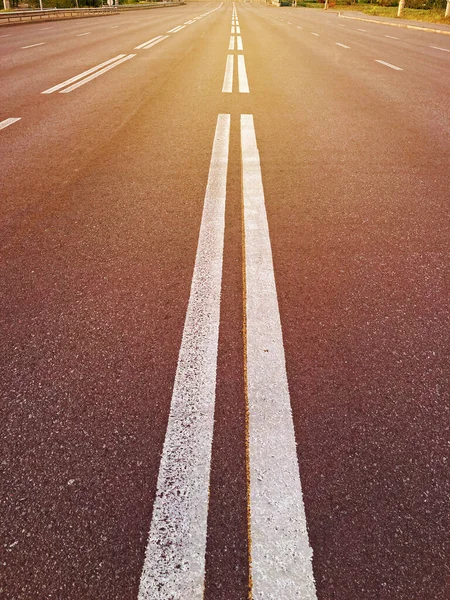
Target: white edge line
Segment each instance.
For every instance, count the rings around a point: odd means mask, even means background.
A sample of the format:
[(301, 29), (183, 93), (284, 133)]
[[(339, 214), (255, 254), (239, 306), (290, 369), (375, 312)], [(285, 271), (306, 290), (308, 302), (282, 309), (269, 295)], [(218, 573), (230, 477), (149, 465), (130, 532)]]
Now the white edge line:
[(159, 470), (156, 495), (137, 600), (165, 600), (169, 599), (203, 600), (210, 472), (213, 431), (219, 329), (226, 198), (230, 129), (230, 114), (219, 114), (217, 121), (190, 294), (176, 372), (164, 445)]
[(67, 88), (66, 88), (58, 93), (69, 93), (85, 84), (102, 75), (113, 68), (123, 63), (136, 56), (136, 54), (131, 54), (98, 71), (76, 83)]
[(40, 93), (43, 94), (50, 94), (82, 78), (100, 69), (105, 66), (110, 64), (126, 56), (125, 54), (121, 54), (92, 68), (59, 84), (56, 85)]

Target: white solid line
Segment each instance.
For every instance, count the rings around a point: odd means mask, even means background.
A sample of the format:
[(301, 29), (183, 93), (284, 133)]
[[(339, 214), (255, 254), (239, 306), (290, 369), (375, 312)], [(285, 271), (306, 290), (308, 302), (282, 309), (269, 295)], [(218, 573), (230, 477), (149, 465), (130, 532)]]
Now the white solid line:
[(375, 62), (382, 64), (390, 68), (395, 70), (402, 71), (403, 69), (401, 68), (386, 62), (381, 60), (376, 60)]
[(400, 38), (394, 36), (386, 35), (384, 37), (392, 39), (399, 40)]
[(40, 46), (46, 44), (46, 42), (41, 42), (43, 43), (38, 43), (22, 47), (21, 49), (26, 49), (35, 47)]
[(235, 38), (232, 36), (230, 36), (229, 49), (229, 50), (233, 51), (235, 47)]
[(317, 37), (320, 37), (319, 34), (311, 32), (311, 35), (313, 35)]
[(65, 89), (64, 89), (58, 93), (69, 93), (85, 84), (102, 75), (108, 71), (121, 64), (136, 56), (135, 54), (131, 54), (98, 71)]
[(336, 42), (336, 46), (337, 45), (343, 48), (350, 49), (350, 47), (345, 45), (341, 43)]
[(246, 70), (245, 63), (245, 59), (243, 55), (240, 55), (237, 57), (238, 61), (238, 70), (239, 92), (242, 93), (249, 93), (249, 87)]
[(224, 78), (222, 92), (225, 93), (232, 93), (233, 81), (234, 59), (234, 55), (228, 55), (227, 58)]
[(5, 128), (22, 119), (20, 118), (9, 118), (0, 122), (0, 130)]
[(260, 163), (252, 115), (241, 115), (242, 177), (244, 213), (245, 263), (246, 358), (248, 416), (249, 496), (252, 599), (317, 600), (312, 565), (312, 550), (309, 544), (297, 456), (297, 452), (289, 394), (282, 335)]
[(217, 123), (190, 294), (171, 402), (168, 424), (159, 471), (157, 489), (145, 559), (141, 576), (138, 600), (202, 600), (203, 596), (211, 452), (213, 432), (217, 359), (225, 218), (225, 209), (230, 127), (230, 115), (220, 113)]
[(430, 46), (430, 48), (431, 48), (439, 50), (446, 52), (449, 52), (450, 54), (450, 50), (449, 49), (439, 48), (441, 47)]
[(143, 48), (145, 50), (152, 48), (152, 47), (170, 37), (166, 35), (167, 36), (162, 36), (161, 38), (157, 39), (154, 41), (145, 45)]
[(93, 32), (84, 32), (86, 33), (81, 33), (76, 35), (76, 37), (79, 37), (88, 35), (92, 33)]
[(239, 51), (243, 51), (243, 45), (242, 38), (243, 37), (239, 36), (237, 38), (237, 50)]
[(126, 56), (125, 54), (121, 54), (92, 68), (84, 72), (50, 88), (42, 92), (42, 94), (50, 94), (74, 82), (79, 80), (88, 75), (100, 69), (105, 66), (110, 64)]
[(149, 44), (150, 44), (162, 38), (164, 36), (160, 35), (145, 42), (141, 44), (134, 48), (135, 49), (142, 49)]

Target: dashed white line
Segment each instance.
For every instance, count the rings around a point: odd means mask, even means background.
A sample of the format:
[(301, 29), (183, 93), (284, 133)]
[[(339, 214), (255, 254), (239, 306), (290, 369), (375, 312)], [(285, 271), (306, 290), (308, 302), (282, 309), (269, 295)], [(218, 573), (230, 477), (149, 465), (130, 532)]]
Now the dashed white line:
[(162, 39), (163, 36), (161, 35), (156, 37), (155, 37), (135, 47), (134, 49), (142, 49), (149, 44), (151, 44), (158, 40)]
[(179, 31), (185, 27), (184, 25), (182, 26), (178, 26), (166, 32), (169, 33), (175, 33)]
[(302, 30), (303, 28), (301, 26), (297, 26), (297, 28)]
[(213, 433), (223, 254), (226, 193), (230, 129), (230, 115), (220, 114), (218, 118), (206, 191), (192, 283), (175, 378), (167, 429), (159, 471), (157, 489), (143, 570), (141, 576), (138, 600), (203, 600), (206, 541), (212, 440)]
[(169, 37), (167, 34), (166, 36), (162, 36), (161, 38), (155, 40), (144, 45), (142, 49), (147, 50), (158, 44), (166, 39), (170, 38)]
[(235, 28), (235, 26), (231, 26), (231, 35), (234, 35), (236, 33)]
[(438, 47), (432, 46), (429, 47), (431, 48), (443, 51), (449, 53), (450, 53), (450, 49), (446, 49)]
[(226, 63), (224, 79), (222, 91), (224, 93), (232, 93), (233, 81), (234, 59), (234, 55), (228, 55)]
[(232, 36), (230, 36), (229, 49), (229, 50), (234, 51), (235, 47), (235, 38)]
[(120, 26), (121, 25), (118, 25), (114, 26), (109, 27), (111, 28), (119, 28)]
[(311, 35), (318, 37), (320, 37), (319, 34), (312, 32), (311, 31)]
[(367, 32), (367, 30), (358, 28), (357, 30), (363, 32)]
[(125, 62), (131, 59), (137, 55), (131, 54), (100, 70), (78, 82), (63, 90), (58, 93), (69, 93), (85, 84), (102, 75), (108, 71)]
[(43, 45), (44, 45), (48, 42), (40, 42), (42, 43), (38, 43), (30, 45), (25, 46), (20, 49), (26, 49), (35, 47)]
[(389, 35), (385, 35), (384, 37), (396, 40), (399, 40), (400, 38), (393, 36)]
[(87, 36), (85, 35), (89, 35), (93, 32), (84, 32), (86, 33), (81, 33), (76, 35), (76, 37)]
[(240, 28), (239, 26), (236, 26), (236, 34), (240, 34), (241, 33)]
[(380, 60), (375, 60), (375, 62), (379, 63), (386, 66), (390, 68), (398, 71), (402, 71), (403, 69), (399, 67), (384, 61)]
[(114, 63), (127, 55), (121, 54), (113, 58), (87, 70), (82, 73), (71, 78), (46, 90), (41, 93), (44, 94), (50, 94), (63, 88), (101, 69), (107, 65)]
[(336, 46), (337, 45), (341, 47), (346, 49), (350, 49), (350, 47), (341, 43), (336, 42)]
[(238, 62), (238, 71), (239, 93), (249, 93), (249, 87), (245, 63), (245, 59), (243, 55), (239, 55), (237, 58)]
[(243, 51), (243, 45), (242, 38), (243, 37), (239, 36), (237, 38), (237, 50), (239, 51)]
[(11, 125), (16, 122), (21, 120), (21, 118), (9, 118), (0, 122), (0, 130), (5, 128)]
[(251, 580), (252, 584), (251, 597), (256, 599), (317, 600), (312, 565), (312, 550), (309, 544), (297, 456), (297, 452), (286, 370), (282, 333), (275, 281), (259, 154), (252, 115), (241, 115), (242, 179), (244, 214), (246, 345), (245, 354), (247, 379), (246, 390), (248, 411), (249, 497), (250, 549)]
[(7, 34), (3, 35), (0, 35), (0, 38), (12, 37), (10, 36), (13, 34)]

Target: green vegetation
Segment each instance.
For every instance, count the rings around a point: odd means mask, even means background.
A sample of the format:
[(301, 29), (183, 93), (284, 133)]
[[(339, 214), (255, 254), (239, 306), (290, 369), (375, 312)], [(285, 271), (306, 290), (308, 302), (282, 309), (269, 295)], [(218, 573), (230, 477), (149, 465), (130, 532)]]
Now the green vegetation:
[[(446, 0), (406, 0), (406, 3), (402, 18), (405, 19), (437, 23), (450, 25), (450, 17), (444, 18), (446, 4)], [(356, 0), (329, 0), (329, 5), (331, 9), (340, 10), (350, 10), (357, 11), (374, 16), (383, 16), (396, 19), (397, 15), (398, 0), (374, 0), (371, 2), (359, 2)], [(300, 6), (314, 8), (323, 8), (325, 2), (303, 0), (296, 5)]]

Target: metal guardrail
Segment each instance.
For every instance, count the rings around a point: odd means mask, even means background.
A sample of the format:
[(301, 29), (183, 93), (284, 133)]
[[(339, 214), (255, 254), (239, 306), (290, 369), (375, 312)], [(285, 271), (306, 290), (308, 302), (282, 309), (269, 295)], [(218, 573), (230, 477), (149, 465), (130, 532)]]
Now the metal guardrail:
[(177, 6), (186, 3), (183, 1), (181, 2), (161, 2), (149, 4), (124, 5), (116, 6), (105, 6), (101, 8), (84, 8), (62, 9), (53, 9), (35, 10), (33, 9), (21, 11), (11, 11), (0, 13), (0, 24), (5, 23), (29, 22), (34, 20), (85, 17), (98, 15), (119, 14), (122, 10), (147, 9), (164, 7)]

